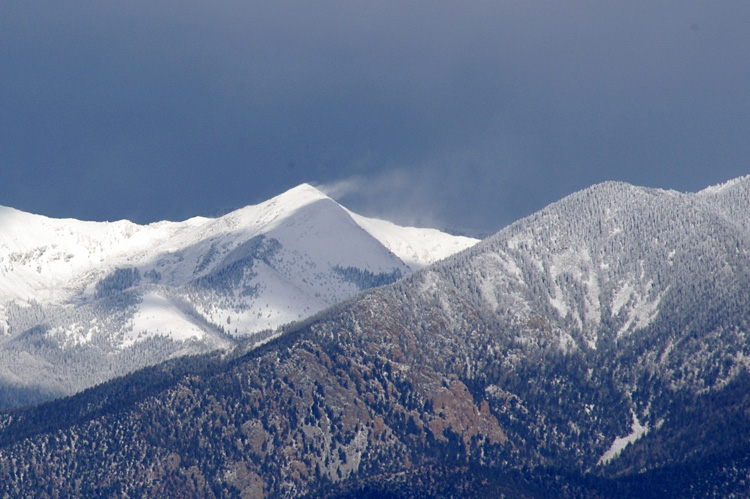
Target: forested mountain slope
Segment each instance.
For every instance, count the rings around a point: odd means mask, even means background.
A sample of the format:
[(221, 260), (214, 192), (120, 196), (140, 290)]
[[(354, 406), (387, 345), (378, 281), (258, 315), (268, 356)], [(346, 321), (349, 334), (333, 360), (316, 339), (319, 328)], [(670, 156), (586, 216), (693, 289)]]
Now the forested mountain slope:
[(388, 286), (373, 290), (290, 328), (276, 340), (227, 360), (203, 357), (185, 359), (89, 390), (74, 398), (0, 415), (0, 491), (14, 496), (40, 491), (99, 496), (154, 495), (169, 497), (353, 496), (367, 494), (483, 496), (489, 494), (533, 496), (543, 491), (557, 497), (669, 497), (742, 496), (749, 476), (750, 409), (747, 336), (750, 323), (750, 250), (742, 207), (747, 206), (750, 176), (692, 195), (607, 182), (578, 192), (513, 225), (468, 250)]

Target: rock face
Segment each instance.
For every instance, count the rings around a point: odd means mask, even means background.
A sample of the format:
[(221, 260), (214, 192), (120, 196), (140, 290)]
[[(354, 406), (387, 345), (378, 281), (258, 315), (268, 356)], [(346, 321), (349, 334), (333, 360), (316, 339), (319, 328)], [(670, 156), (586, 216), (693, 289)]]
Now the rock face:
[(543, 492), (562, 497), (675, 497), (744, 494), (750, 470), (750, 377), (748, 373), (750, 310), (750, 236), (743, 210), (749, 207), (750, 177), (691, 195), (609, 183), (583, 190), (510, 227), (472, 248), (385, 287), (374, 289), (284, 330), (277, 339), (256, 348), (237, 348), (230, 354), (186, 358), (144, 370), (65, 400), (0, 415), (0, 492), (14, 497), (39, 493), (86, 496), (261, 497), (403, 495), (462, 496), (537, 495)]

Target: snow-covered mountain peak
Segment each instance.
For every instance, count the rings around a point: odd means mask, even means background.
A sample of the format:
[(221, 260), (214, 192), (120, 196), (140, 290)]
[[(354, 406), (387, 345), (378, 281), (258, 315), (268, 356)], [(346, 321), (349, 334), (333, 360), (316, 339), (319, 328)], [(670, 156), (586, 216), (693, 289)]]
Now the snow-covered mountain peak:
[(279, 196), (288, 197), (303, 197), (307, 196), (309, 197), (324, 198), (328, 199), (329, 197), (319, 189), (308, 183), (303, 183), (299, 185), (290, 189), (284, 193)]
[(354, 249), (344, 239), (350, 240), (350, 234), (341, 230), (341, 226), (358, 227), (385, 247), (400, 259), (412, 270), (419, 269), (476, 244), (478, 239), (448, 234), (435, 229), (398, 226), (392, 222), (361, 216), (347, 209), (310, 184), (301, 184), (265, 202), (239, 209), (215, 220), (210, 221), (202, 231), (231, 230), (237, 232), (273, 234), (280, 237), (292, 227), (299, 227), (300, 237), (317, 236), (306, 241), (309, 246), (315, 238), (320, 239), (329, 247), (327, 251), (342, 252), (341, 257), (348, 259), (360, 252)]
[(319, 190), (309, 184), (304, 183), (280, 194), (256, 206), (261, 209), (268, 209), (272, 207), (282, 212), (289, 213), (319, 201), (326, 201), (336, 203)]
[[(574, 343), (594, 349), (601, 338), (621, 339), (647, 327), (666, 309), (665, 300), (676, 300), (672, 290), (676, 288), (678, 276), (689, 275), (695, 280), (729, 279), (738, 254), (722, 254), (721, 247), (747, 247), (741, 242), (726, 243), (737, 237), (737, 227), (750, 237), (750, 198), (747, 179), (739, 179), (721, 189), (684, 195), (675, 191), (633, 186), (622, 182), (607, 182), (579, 191), (512, 225), (474, 247), (464, 256), (472, 262), (475, 284), (493, 309), (508, 310), (517, 320), (534, 322), (537, 315), (546, 317), (551, 328), (573, 336), (559, 340), (565, 349)], [(705, 262), (711, 259), (717, 270), (712, 274), (696, 275), (696, 260)]]
[[(142, 226), (129, 221), (97, 222), (50, 218), (0, 207), (0, 391), (5, 379), (15, 379), (24, 367), (16, 358), (19, 350), (42, 360), (44, 379), (65, 379), (67, 384), (48, 388), (66, 394), (131, 369), (177, 355), (224, 347), (239, 337), (257, 337), (292, 321), (303, 319), (371, 287), (394, 282), (413, 270), (477, 242), (427, 229), (402, 228), (387, 222), (358, 217), (309, 184), (302, 184), (265, 202), (239, 209), (218, 218), (195, 217), (181, 222), (161, 221)], [(74, 374), (57, 361), (60, 356), (90, 367)], [(103, 361), (102, 351), (120, 360)], [(35, 375), (26, 379), (31, 386), (38, 382)]]
[(273, 228), (298, 211), (304, 209), (317, 202), (327, 202), (339, 206), (319, 190), (308, 184), (302, 184), (257, 205), (250, 205), (231, 212), (217, 219), (208, 219), (207, 224), (212, 230), (222, 232), (227, 230), (244, 231), (266, 231)]

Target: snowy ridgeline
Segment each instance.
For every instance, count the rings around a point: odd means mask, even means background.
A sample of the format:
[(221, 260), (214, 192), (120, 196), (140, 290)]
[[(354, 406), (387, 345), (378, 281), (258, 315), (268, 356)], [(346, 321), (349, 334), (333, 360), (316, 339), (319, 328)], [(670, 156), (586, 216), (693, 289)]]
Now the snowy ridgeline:
[[(750, 210), (750, 177), (745, 177), (695, 194), (640, 188), (621, 183), (605, 183), (572, 195), (513, 225), (442, 266), (452, 281), (481, 294), (481, 300), (496, 310), (533, 323), (534, 317), (543, 317), (560, 337), (563, 345), (578, 345), (595, 350), (602, 337), (620, 339), (646, 327), (654, 321), (664, 308), (664, 300), (680, 300), (673, 287), (690, 280), (692, 288), (712, 286), (715, 281), (725, 281), (732, 288), (735, 271), (746, 263), (750, 249), (750, 233), (747, 229)], [(470, 261), (469, 275), (454, 276), (455, 260)], [(680, 304), (684, 308), (694, 304)]]
[[(369, 287), (390, 283), (414, 270), (475, 244), (478, 240), (450, 235), (430, 229), (407, 228), (353, 214), (306, 183), (260, 205), (246, 207), (216, 219), (195, 218), (182, 222), (162, 222), (142, 226), (126, 221), (103, 223), (53, 219), (0, 207), (0, 355), (11, 357), (20, 351), (33, 358), (38, 370), (21, 369), (16, 361), (0, 367), (0, 382), (17, 387), (55, 379), (55, 384), (44, 389), (66, 393), (140, 366), (164, 360), (172, 356), (229, 347), (238, 338), (250, 338), (293, 321), (304, 319)], [(92, 353), (104, 351), (111, 357), (103, 374), (101, 365), (68, 369), (60, 365), (82, 363), (90, 366)], [(123, 362), (133, 351), (140, 360)]]
[[(629, 448), (660, 428), (669, 418), (673, 397), (694, 397), (723, 390), (750, 368), (750, 345), (747, 326), (750, 321), (750, 237), (746, 227), (750, 189), (750, 176), (691, 195), (618, 183), (606, 183), (578, 192), (511, 226), (479, 244), (368, 298), (371, 316), (406, 317), (398, 331), (417, 331), (416, 347), (409, 353), (439, 370), (448, 366), (472, 386), (482, 389), (500, 408), (501, 426), (532, 447), (563, 453), (585, 468), (613, 466)], [(334, 339), (340, 330), (365, 330), (362, 313), (349, 325), (338, 325), (329, 332)]]
[[(58, 304), (14, 303), (5, 308), (6, 323), (15, 325), (0, 351), (4, 379), (22, 381), (51, 374), (61, 385), (37, 387), (40, 398), (138, 365), (206, 347), (206, 337), (220, 345), (251, 320), (270, 321), (284, 308), (270, 296), (294, 296), (295, 303), (317, 304), (359, 292), (360, 288), (397, 281), (331, 307), (254, 353), (232, 361), (227, 370), (159, 392), (151, 401), (164, 409), (155, 418), (173, 415), (168, 438), (204, 450), (187, 439), (174, 438), (171, 429), (197, 422), (196, 438), (214, 445), (228, 444), (214, 455), (246, 457), (254, 441), (263, 458), (244, 461), (257, 477), (267, 477), (274, 467), (292, 474), (317, 444), (319, 471), (305, 475), (344, 478), (361, 463), (414, 463), (430, 455), (469, 463), (618, 474), (694, 455), (695, 449), (717, 450), (734, 436), (711, 444), (689, 442), (725, 412), (746, 419), (741, 393), (747, 393), (750, 354), (747, 337), (750, 314), (750, 265), (748, 235), (742, 211), (747, 205), (750, 177), (694, 194), (639, 188), (619, 183), (606, 183), (581, 191), (507, 228), (485, 241), (413, 274), (396, 236), (410, 233), (376, 222), (368, 229), (329, 200), (310, 195), (311, 202), (281, 218), (278, 202), (269, 204), (263, 232), (242, 233), (248, 208), (217, 221), (195, 221), (192, 229), (209, 235), (204, 242), (183, 246), (173, 243), (154, 257), (111, 268)], [(367, 266), (358, 261), (372, 248), (382, 248)], [(167, 331), (171, 324), (181, 323), (184, 337), (171, 337)], [(260, 343), (279, 332), (263, 331), (251, 338)], [(132, 413), (140, 429), (146, 403)], [(37, 443), (23, 452), (47, 451)], [(717, 404), (725, 390), (727, 411)], [(209, 228), (220, 223), (227, 237)], [(216, 418), (217, 424), (206, 424), (203, 414)], [(685, 432), (691, 421), (702, 431)], [(311, 442), (297, 453), (297, 441)], [(77, 432), (101, 426), (79, 425)], [(210, 439), (202, 431), (221, 432)], [(213, 467), (227, 477), (226, 466)], [(205, 403), (186, 407), (205, 396)], [(139, 335), (141, 329), (159, 333)]]

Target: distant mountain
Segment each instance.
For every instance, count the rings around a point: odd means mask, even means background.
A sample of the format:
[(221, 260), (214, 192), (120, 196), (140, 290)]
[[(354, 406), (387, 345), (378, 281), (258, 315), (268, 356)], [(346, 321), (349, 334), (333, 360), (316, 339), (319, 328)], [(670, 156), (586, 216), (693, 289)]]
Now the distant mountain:
[(280, 325), (305, 318), (370, 287), (390, 283), (414, 270), (478, 242), (428, 229), (406, 228), (353, 214), (306, 183), (260, 205), (244, 208), (217, 219), (195, 218), (182, 222), (163, 222), (142, 226), (126, 221), (103, 223), (53, 219), (0, 207), (0, 407), (76, 391), (116, 376), (178, 355), (230, 348), (239, 339), (253, 342), (265, 339)]
[(745, 497), (750, 476), (750, 343), (750, 241), (746, 209), (750, 204), (750, 176), (690, 195), (609, 182), (575, 193), (464, 251), (387, 286), (368, 291), (288, 328), (277, 338), (252, 349), (237, 348), (225, 355), (186, 357), (144, 370), (66, 399), (0, 415), (0, 495), (58, 494), (79, 496), (250, 497)]

